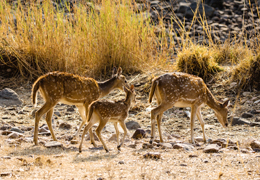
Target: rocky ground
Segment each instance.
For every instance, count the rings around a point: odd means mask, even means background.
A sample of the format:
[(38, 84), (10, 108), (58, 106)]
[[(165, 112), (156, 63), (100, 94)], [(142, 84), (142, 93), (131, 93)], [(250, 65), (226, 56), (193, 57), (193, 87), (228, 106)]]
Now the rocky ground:
[[(156, 76), (166, 72), (160, 71), (148, 73), (126, 78), (133, 79), (137, 93), (137, 103), (131, 108), (129, 117), (126, 121), (129, 134), (124, 145), (119, 153), (116, 147), (115, 132), (113, 125), (108, 123), (102, 134), (110, 152), (106, 154), (97, 138), (98, 148), (94, 148), (86, 136), (83, 146), (83, 152), (78, 154), (78, 144), (71, 144), (71, 139), (81, 121), (79, 114), (75, 107), (62, 104), (56, 105), (53, 120), (53, 126), (58, 142), (53, 142), (44, 119), (40, 120), (39, 137), (40, 146), (33, 146), (34, 113), (43, 103), (42, 97), (38, 96), (38, 106), (34, 108), (30, 100), (31, 83), (26, 83), (18, 86), (9, 84), (11, 89), (0, 89), (0, 179), (110, 179), (260, 179), (260, 140), (259, 136), (260, 106), (260, 92), (242, 92), (239, 97), (232, 90), (232, 84), (227, 86), (217, 82), (208, 85), (217, 99), (223, 101), (226, 97), (231, 100), (229, 119), (233, 125), (224, 129), (217, 120), (212, 110), (206, 105), (202, 110), (208, 142), (202, 143), (202, 132), (198, 120), (195, 121), (195, 129), (196, 145), (190, 144), (190, 130), (189, 109), (172, 108), (164, 113), (162, 124), (162, 130), (165, 143), (159, 143), (158, 135), (153, 145), (149, 145), (150, 129), (150, 109), (156, 106), (155, 100), (151, 105), (147, 103), (152, 74)], [(124, 99), (123, 91), (115, 90), (104, 98), (113, 99)], [(136, 139), (131, 136), (137, 131), (141, 132), (140, 139)]]

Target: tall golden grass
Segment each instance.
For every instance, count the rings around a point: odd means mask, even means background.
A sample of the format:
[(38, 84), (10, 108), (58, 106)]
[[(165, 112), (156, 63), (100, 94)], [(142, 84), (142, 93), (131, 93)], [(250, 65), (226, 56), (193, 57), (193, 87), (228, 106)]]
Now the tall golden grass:
[[(108, 70), (115, 66), (122, 66), (126, 73), (130, 73), (142, 70), (143, 68), (155, 65), (163, 58), (163, 50), (158, 51), (157, 47), (164, 42), (156, 42), (155, 34), (153, 28), (149, 23), (149, 18), (144, 14), (135, 14), (133, 9), (134, 7), (130, 0), (125, 0), (118, 2), (110, 0), (103, 0), (94, 8), (83, 4), (73, 7), (73, 13), (65, 13), (65, 9), (55, 9), (53, 5), (48, 1), (43, 1), (43, 4), (29, 4), (25, 6), (19, 2), (15, 7), (2, 0), (0, 2), (0, 17), (1, 21), (0, 32), (1, 39), (0, 47), (3, 57), (13, 57), (10, 60), (13, 65), (17, 67), (22, 75), (32, 76), (41, 74), (47, 71), (52, 71), (56, 70), (63, 71), (67, 71), (80, 74), (87, 74), (93, 76), (106, 75)], [(1, 58), (2, 62), (6, 62), (8, 58)], [(68, 5), (66, 8), (70, 10)]]

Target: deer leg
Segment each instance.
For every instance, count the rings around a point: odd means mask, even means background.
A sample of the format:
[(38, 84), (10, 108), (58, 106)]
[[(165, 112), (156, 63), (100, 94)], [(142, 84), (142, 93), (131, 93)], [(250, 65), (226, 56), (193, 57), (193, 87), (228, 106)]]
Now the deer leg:
[(38, 145), (38, 129), (40, 118), (52, 108), (56, 105), (56, 101), (54, 104), (54, 102), (50, 103), (52, 102), (45, 102), (45, 103), (35, 114), (35, 122), (34, 137), (34, 141), (35, 145)]
[(117, 141), (117, 146), (119, 146), (119, 136), (118, 123), (116, 122), (115, 121), (114, 126), (116, 131)]
[(194, 122), (196, 117), (197, 107), (194, 106), (194, 104), (191, 108), (191, 141), (194, 145), (195, 144), (194, 137)]
[(90, 130), (93, 125), (97, 122), (97, 118), (96, 118), (92, 116), (91, 120), (89, 122), (85, 127), (83, 131), (83, 132), (80, 145), (79, 148), (79, 149), (80, 154), (82, 150), (82, 146), (84, 139), (85, 134)]
[(88, 112), (88, 108), (85, 108), (85, 106), (80, 106), (78, 105), (77, 107), (79, 112), (82, 119), (82, 121), (79, 128), (73, 138), (73, 139), (77, 139), (80, 131), (82, 127), (83, 127), (87, 120), (86, 116)]
[(163, 143), (163, 140), (161, 132), (161, 122), (163, 114), (162, 112), (161, 114), (157, 115), (157, 122), (158, 130), (160, 138), (160, 142)]
[[(161, 104), (157, 107), (152, 110), (151, 113), (151, 136), (150, 143), (151, 145), (154, 139), (155, 131), (155, 117), (157, 118), (158, 115), (163, 114), (164, 111), (172, 107), (172, 105), (167, 103), (167, 104), (165, 103), (163, 103)], [(160, 138), (162, 141), (161, 129), (160, 131)], [(160, 124), (160, 122), (158, 125), (158, 130), (160, 127), (159, 128)], [(172, 104), (174, 104), (173, 102)]]
[(109, 151), (105, 143), (102, 138), (101, 133), (101, 131), (105, 126), (107, 122), (107, 120), (101, 119), (100, 118), (100, 123), (96, 130), (97, 135), (103, 146), (103, 148), (107, 151), (105, 152), (109, 152)]
[(118, 144), (118, 147), (117, 147), (119, 151), (124, 142), (125, 138), (127, 134), (127, 129), (125, 124), (124, 121), (121, 121), (119, 122), (121, 126), (124, 131), (124, 135), (119, 146)]
[(55, 136), (52, 125), (52, 117), (54, 109), (54, 107), (53, 107), (47, 112), (46, 117), (46, 121), (49, 129), (51, 133), (52, 137), (54, 141), (57, 141), (57, 138)]
[(97, 144), (95, 142), (92, 128), (91, 126), (89, 129), (90, 138), (91, 144), (93, 144), (94, 147), (97, 147)]
[(201, 114), (201, 110), (200, 107), (199, 107), (196, 114), (198, 119), (200, 122), (202, 128), (203, 134), (203, 140), (205, 144), (206, 142), (205, 130), (204, 127), (205, 123), (203, 119)]

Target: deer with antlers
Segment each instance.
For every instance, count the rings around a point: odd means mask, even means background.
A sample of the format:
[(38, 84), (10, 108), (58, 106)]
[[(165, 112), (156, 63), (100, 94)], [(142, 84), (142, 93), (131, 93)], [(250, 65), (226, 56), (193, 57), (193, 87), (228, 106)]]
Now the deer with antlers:
[(203, 134), (203, 139), (206, 143), (206, 138), (204, 128), (204, 122), (201, 115), (201, 107), (206, 104), (213, 109), (218, 120), (222, 124), (223, 128), (228, 126), (227, 116), (228, 112), (227, 106), (229, 102), (229, 99), (223, 103), (216, 100), (202, 79), (199, 77), (184, 73), (177, 73), (165, 74), (153, 79), (151, 88), (149, 96), (149, 103), (151, 103), (154, 95), (157, 101), (158, 106), (151, 110), (151, 138), (150, 143), (152, 144), (155, 134), (155, 117), (156, 119), (160, 138), (160, 142), (163, 142), (161, 131), (161, 121), (163, 112), (170, 108), (175, 107), (191, 107), (191, 142), (195, 144), (194, 137), (194, 123), (196, 116), (199, 120), (202, 128)]
[[(55, 105), (59, 102), (70, 105), (75, 105), (78, 109), (82, 119), (82, 123), (74, 136), (74, 139), (78, 137), (79, 132), (84, 124), (86, 123), (86, 119), (88, 112), (88, 106), (94, 101), (106, 95), (110, 92), (115, 89), (119, 89), (123, 90), (123, 86), (128, 86), (125, 76), (121, 75), (123, 70), (119, 66), (118, 71), (115, 67), (113, 70), (112, 78), (103, 82), (98, 82), (92, 78), (84, 77), (68, 73), (62, 72), (51, 72), (44, 75), (38, 78), (33, 85), (32, 90), (32, 101), (35, 106), (37, 103), (37, 91), (41, 91), (40, 92), (42, 96), (45, 101), (44, 105), (35, 113), (35, 120), (34, 141), (35, 145), (38, 145), (38, 127), (40, 118), (46, 113), (46, 121), (51, 134), (54, 141), (57, 141), (51, 124), (52, 122), (52, 117)], [(93, 136), (91, 128), (89, 131), (91, 137)], [(91, 143), (95, 145), (95, 141)]]
[[(135, 102), (135, 94), (134, 87), (133, 85), (129, 88), (131, 89), (125, 88), (124, 89), (125, 93), (126, 91), (126, 96), (125, 100), (116, 102), (110, 101), (98, 100), (92, 103), (89, 107), (89, 109), (87, 119), (88, 124), (85, 127), (82, 135), (82, 139), (79, 148), (79, 152), (83, 151), (82, 150), (82, 146), (85, 134), (89, 131), (89, 127), (90, 129), (95, 123), (99, 123), (99, 124), (96, 130), (97, 135), (103, 146), (107, 153), (108, 152), (109, 152), (107, 147), (103, 140), (101, 135), (101, 131), (105, 126), (108, 122), (113, 122), (116, 132), (118, 149), (119, 151), (121, 147), (124, 142), (125, 136), (127, 135), (127, 131), (126, 126), (124, 122), (128, 116), (128, 112), (130, 108), (131, 104), (131, 102)], [(124, 135), (120, 144), (119, 143), (119, 131), (117, 126), (118, 122), (124, 131)], [(94, 138), (92, 137), (93, 138), (93, 142), (94, 142)]]

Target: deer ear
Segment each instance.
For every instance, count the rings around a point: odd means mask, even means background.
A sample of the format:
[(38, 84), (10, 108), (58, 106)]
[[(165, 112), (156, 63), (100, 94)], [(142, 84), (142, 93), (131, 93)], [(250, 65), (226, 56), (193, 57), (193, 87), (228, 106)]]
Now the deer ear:
[(113, 67), (112, 73), (112, 77), (115, 77), (113, 76), (117, 75), (117, 68), (115, 67)]
[(229, 100), (226, 100), (222, 105), (223, 107), (227, 107), (229, 104)]
[(120, 67), (119, 66), (117, 73), (118, 76), (120, 76), (122, 72), (122, 68)]

